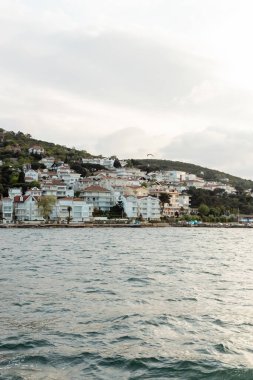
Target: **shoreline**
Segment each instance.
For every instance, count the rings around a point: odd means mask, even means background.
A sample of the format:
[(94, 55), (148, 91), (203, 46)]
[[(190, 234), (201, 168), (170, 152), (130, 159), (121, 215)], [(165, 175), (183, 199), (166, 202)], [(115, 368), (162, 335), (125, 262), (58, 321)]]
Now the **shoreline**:
[(179, 228), (253, 228), (253, 225), (237, 224), (224, 224), (214, 223), (210, 224), (204, 223), (196, 225), (181, 224), (159, 223), (135, 224), (110, 223), (86, 223), (64, 224), (60, 224), (24, 223), (18, 224), (0, 224), (0, 228), (6, 229), (13, 228), (24, 228), (22, 229), (31, 228), (90, 228), (164, 228), (168, 227)]

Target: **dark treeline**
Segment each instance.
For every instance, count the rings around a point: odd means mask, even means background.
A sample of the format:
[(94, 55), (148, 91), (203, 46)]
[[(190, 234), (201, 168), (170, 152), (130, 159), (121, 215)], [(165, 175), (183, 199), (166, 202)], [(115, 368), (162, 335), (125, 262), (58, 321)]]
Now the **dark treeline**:
[(213, 191), (193, 188), (189, 188), (188, 192), (191, 196), (191, 207), (196, 208), (203, 207), (204, 205), (208, 207), (210, 213), (218, 216), (223, 215), (236, 214), (239, 212), (242, 214), (253, 214), (253, 200), (252, 195), (244, 192), (239, 192), (239, 191), (235, 194), (230, 194), (226, 193), (223, 189), (217, 189)]

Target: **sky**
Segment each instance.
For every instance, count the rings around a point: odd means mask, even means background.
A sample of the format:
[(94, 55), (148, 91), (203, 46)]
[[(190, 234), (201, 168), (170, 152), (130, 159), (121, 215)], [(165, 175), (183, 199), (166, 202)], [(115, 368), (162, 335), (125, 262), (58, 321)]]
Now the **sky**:
[(152, 153), (154, 158), (184, 161), (223, 171), (245, 178), (253, 179), (253, 74), (252, 24), (253, 0), (42, 0), (0, 0), (0, 128), (28, 133), (36, 138), (86, 150), (90, 153), (107, 156), (116, 155), (120, 158), (145, 158)]

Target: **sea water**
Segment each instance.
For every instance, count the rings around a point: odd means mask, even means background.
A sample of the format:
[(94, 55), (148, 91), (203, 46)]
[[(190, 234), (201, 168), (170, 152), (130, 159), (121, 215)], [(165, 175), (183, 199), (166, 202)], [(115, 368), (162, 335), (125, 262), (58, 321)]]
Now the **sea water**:
[(0, 380), (83, 379), (210, 379), (214, 380), (253, 379), (253, 229), (163, 228), (132, 229), (128, 228), (69, 229), (0, 229)]

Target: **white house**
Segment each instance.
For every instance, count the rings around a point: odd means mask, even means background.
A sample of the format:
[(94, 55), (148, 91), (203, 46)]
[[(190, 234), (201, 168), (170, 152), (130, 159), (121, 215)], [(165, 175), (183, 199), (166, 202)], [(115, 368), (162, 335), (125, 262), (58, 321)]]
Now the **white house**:
[(202, 179), (197, 177), (196, 179), (188, 179), (186, 180), (186, 184), (188, 187), (203, 188), (205, 185), (205, 181)]
[(184, 193), (180, 193), (182, 194), (179, 194), (179, 198), (178, 200), (180, 207), (181, 207), (186, 211), (188, 211), (190, 207), (191, 201), (190, 203), (191, 199), (190, 195)]
[(31, 147), (28, 150), (28, 152), (31, 154), (36, 154), (40, 155), (45, 153), (45, 152), (44, 148), (38, 145), (35, 145)]
[(41, 169), (43, 170), (38, 170), (38, 174), (39, 180), (43, 180), (47, 179), (54, 180), (58, 179), (57, 172), (53, 170), (50, 170), (50, 171), (47, 169)]
[(160, 203), (159, 199), (151, 196), (146, 196), (138, 197), (132, 195), (128, 196), (122, 196), (121, 198), (123, 202), (125, 212), (128, 218), (136, 218), (141, 217), (146, 220), (160, 220), (161, 214), (161, 210)]
[(14, 218), (18, 221), (28, 221), (43, 220), (43, 219), (40, 215), (38, 207), (38, 203), (36, 197), (35, 197), (31, 195), (25, 195), (23, 196), (15, 196), (13, 201), (14, 207), (14, 213), (13, 218)]
[(59, 221), (66, 220), (70, 216), (72, 222), (79, 222), (88, 221), (91, 219), (93, 210), (93, 205), (86, 203), (83, 199), (77, 198), (72, 198), (64, 198), (58, 199), (53, 209), (51, 214), (50, 219)]
[(58, 178), (62, 180), (65, 184), (69, 186), (73, 185), (77, 182), (79, 181), (81, 175), (70, 169), (68, 165), (65, 164), (57, 168), (57, 174)]
[(55, 161), (55, 158), (53, 157), (46, 157), (42, 158), (39, 162), (39, 163), (44, 164), (47, 169), (50, 169), (53, 165)]
[(164, 172), (164, 179), (170, 182), (181, 182), (185, 181), (186, 177), (186, 172), (182, 171), (172, 170), (173, 171), (168, 171)]
[(8, 190), (8, 194), (9, 198), (13, 199), (16, 196), (21, 196), (22, 194), (22, 188), (18, 188), (14, 187), (15, 188), (9, 188)]
[(149, 220), (160, 220), (161, 215), (161, 211), (160, 202), (158, 198), (150, 196), (146, 196), (148, 197), (139, 197), (138, 199), (139, 213), (142, 217), (144, 219)]
[(52, 195), (58, 198), (59, 197), (73, 197), (74, 195), (74, 190), (62, 181), (58, 180), (44, 180), (41, 185), (42, 195)]
[(3, 223), (9, 223), (13, 221), (13, 199), (9, 197), (5, 197), (4, 199), (3, 197), (1, 204), (2, 202), (2, 217)]
[(30, 170), (26, 170), (25, 173), (25, 182), (39, 181), (38, 180), (38, 172), (32, 169), (28, 169)]
[(43, 196), (42, 195), (42, 190), (36, 187), (32, 187), (34, 188), (27, 189), (27, 192), (26, 190), (25, 195), (31, 195), (37, 197)]
[(138, 199), (136, 196), (131, 195), (129, 196), (121, 196), (121, 199), (123, 203), (124, 211), (126, 214), (128, 218), (136, 218), (140, 216), (139, 214)]
[(103, 166), (107, 169), (114, 169), (114, 159), (104, 158), (83, 158), (82, 161), (82, 163), (85, 163), (99, 165)]
[(94, 208), (99, 209), (103, 211), (109, 211), (110, 209), (113, 205), (113, 201), (112, 196), (110, 191), (100, 186), (96, 185), (92, 185), (83, 190), (80, 191), (80, 197), (84, 199), (87, 203), (92, 204)]

